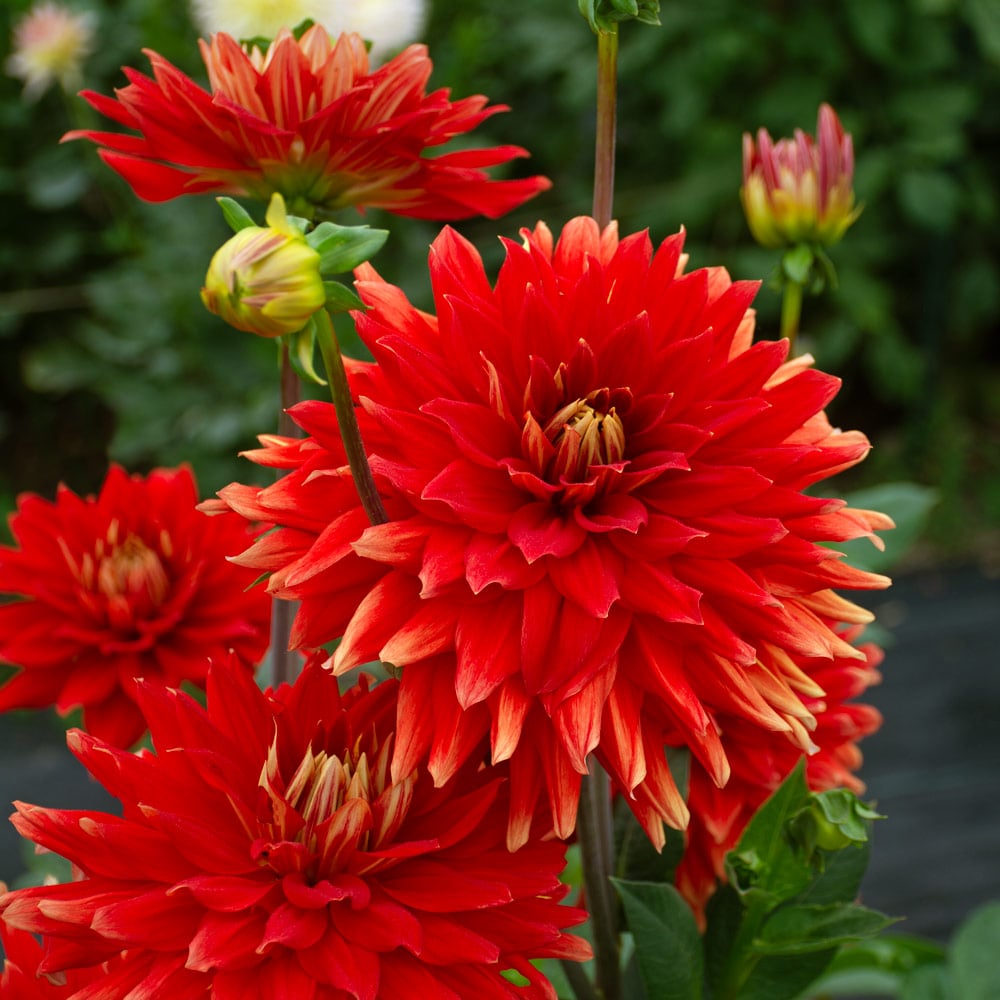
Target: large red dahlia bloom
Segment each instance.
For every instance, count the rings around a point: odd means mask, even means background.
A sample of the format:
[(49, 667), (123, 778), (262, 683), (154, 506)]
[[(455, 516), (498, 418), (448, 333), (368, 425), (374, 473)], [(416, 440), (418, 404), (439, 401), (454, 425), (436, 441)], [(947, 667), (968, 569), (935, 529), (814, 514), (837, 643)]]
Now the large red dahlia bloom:
[[(562, 929), (585, 919), (585, 912), (559, 904), (569, 889), (559, 883), (565, 845), (536, 838), (512, 856), (503, 842), (509, 790), (501, 774), (471, 759), (440, 789), (425, 771), (412, 771), (395, 780), (390, 773), (398, 685), (390, 680), (371, 690), (363, 683), (341, 698), (331, 674), (313, 662), (292, 686), (262, 694), (247, 673), (217, 665), (209, 673), (207, 710), (183, 693), (145, 684), (141, 693), (157, 752), (131, 755), (75, 730), (68, 739), (78, 758), (124, 805), (124, 816), (19, 805), (13, 822), (22, 834), (72, 860), (84, 873), (79, 882), (18, 890), (0, 898), (2, 917), (15, 927), (42, 935), (45, 950), (41, 973), (90, 967), (125, 952), (94, 993), (83, 990), (73, 1000), (156, 996), (179, 1000), (347, 1000), (555, 998), (555, 992), (529, 961), (536, 957), (588, 958), (589, 947)], [(516, 987), (501, 974), (512, 968), (528, 983)]]
[(312, 217), (316, 209), (332, 211), (349, 206), (384, 208), (401, 215), (438, 219), (458, 219), (480, 214), (497, 218), (551, 185), (542, 177), (503, 181), (491, 181), (483, 169), (527, 154), (517, 146), (461, 150), (430, 158), (424, 152), (469, 131), (505, 106), (486, 106), (487, 98), (478, 95), (452, 102), (446, 89), (425, 93), (432, 66), (425, 46), (414, 45), (371, 73), (365, 43), (358, 34), (344, 34), (334, 43), (319, 24), (297, 39), (286, 29), (266, 50), (242, 48), (230, 35), (219, 33), (200, 45), (213, 90), (209, 93), (155, 52), (148, 51), (154, 78), (126, 69), (130, 83), (112, 98), (88, 91), (82, 95), (102, 114), (138, 134), (86, 130), (71, 132), (65, 138), (89, 138), (102, 146), (101, 157), (128, 182), (139, 197), (156, 202), (199, 191), (248, 195), (267, 201), (273, 191), (282, 193), (292, 212)]
[[(701, 764), (693, 760), (690, 772), (688, 802), (692, 818), (686, 832), (686, 850), (676, 874), (677, 886), (699, 916), (720, 881), (725, 879), (724, 858), (737, 844), (752, 816), (793, 770), (801, 756), (800, 750), (778, 734), (767, 737), (737, 718), (722, 717), (718, 720), (733, 766), (729, 782), (719, 789)], [(881, 679), (878, 669), (883, 653), (875, 644), (866, 643), (857, 647), (864, 659), (836, 656), (832, 661), (820, 658), (803, 658), (796, 660), (811, 690), (803, 686), (804, 701), (818, 722), (811, 736), (816, 749), (806, 761), (806, 780), (813, 792), (845, 787), (859, 795), (866, 787), (855, 774), (863, 760), (856, 742), (878, 730), (882, 716), (875, 707), (851, 701)], [(843, 634), (845, 639), (853, 642), (860, 630), (855, 628)]]
[(232, 509), (279, 525), (240, 560), (271, 575), (272, 594), (302, 601), (293, 641), (312, 648), (344, 634), (332, 664), (338, 673), (375, 657), (404, 666), (395, 771), (404, 773), (426, 754), (437, 781), (445, 781), (477, 733), (490, 730), (493, 760), (510, 759), (514, 800), (509, 842), (522, 841), (536, 798), (547, 795), (556, 832), (565, 837), (574, 827), (580, 777), (595, 753), (657, 844), (662, 842), (661, 819), (681, 828), (688, 816), (664, 758), (663, 744), (689, 747), (718, 785), (731, 770), (716, 717), (734, 716), (765, 736), (778, 732), (804, 750), (816, 725), (797, 658), (861, 657), (827, 621), (867, 621), (871, 615), (836, 595), (832, 587), (884, 587), (885, 578), (851, 569), (823, 541), (869, 535), (889, 519), (804, 492), (805, 488), (861, 460), (870, 448), (863, 434), (833, 430), (822, 412), (840, 383), (801, 361), (785, 363), (786, 342), (752, 343), (754, 283), (732, 281), (721, 268), (682, 273), (682, 234), (669, 239), (654, 253), (645, 233), (619, 240), (616, 229), (581, 218), (569, 224), (556, 244), (544, 224), (507, 247), (507, 259), (493, 288), (472, 245), (447, 229), (432, 247), (430, 267), (438, 316), (423, 314), (367, 267), (357, 287), (370, 309), (356, 320), (376, 363), (352, 366), (353, 389), (362, 406), (361, 429), (391, 522), (368, 527), (346, 470), (333, 410), (328, 404), (306, 403), (293, 412), (309, 436), (300, 442), (268, 436), (254, 460), (289, 470), (279, 483), (261, 490), (233, 485), (221, 493)]
[(135, 699), (134, 682), (138, 676), (176, 686), (186, 681), (203, 687), (210, 657), (234, 653), (250, 668), (265, 654), (269, 636), (270, 600), (260, 587), (251, 588), (255, 574), (226, 560), (246, 546), (250, 538), (246, 524), (236, 517), (208, 518), (194, 509), (199, 497), (189, 469), (157, 470), (144, 479), (112, 466), (97, 497), (81, 497), (61, 486), (53, 503), (30, 493), (21, 497), (9, 524), (18, 547), (0, 547), (0, 591), (16, 598), (0, 607), (0, 660), (22, 668), (0, 690), (0, 710), (54, 706), (63, 714), (81, 705), (86, 729), (119, 747), (132, 746), (147, 728)]

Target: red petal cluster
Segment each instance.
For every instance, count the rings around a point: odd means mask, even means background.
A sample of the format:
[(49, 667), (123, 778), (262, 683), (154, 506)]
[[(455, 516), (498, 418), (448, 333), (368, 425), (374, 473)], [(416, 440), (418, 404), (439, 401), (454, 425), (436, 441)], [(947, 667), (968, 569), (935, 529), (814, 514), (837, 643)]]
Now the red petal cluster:
[[(802, 753), (782, 738), (766, 738), (737, 718), (721, 718), (720, 723), (733, 765), (730, 781), (720, 789), (700, 764), (692, 761), (688, 800), (692, 818), (686, 833), (687, 846), (676, 875), (678, 887), (700, 917), (719, 881), (725, 881), (724, 858), (735, 847), (755, 812), (793, 770)], [(850, 702), (881, 679), (877, 669), (882, 659), (882, 650), (869, 642), (858, 647), (864, 659), (836, 657), (833, 661), (805, 657), (796, 664), (803, 670), (803, 698), (818, 722), (812, 736), (816, 749), (806, 763), (806, 780), (813, 792), (845, 787), (860, 795), (865, 787), (854, 773), (863, 762), (856, 742), (879, 729), (882, 715), (872, 706)], [(851, 629), (843, 636), (850, 641), (856, 638), (859, 629)]]
[(245, 523), (237, 517), (208, 518), (196, 510), (196, 484), (189, 469), (157, 470), (144, 479), (112, 466), (97, 497), (81, 497), (61, 486), (53, 503), (33, 494), (20, 497), (9, 525), (18, 547), (0, 547), (0, 591), (17, 599), (0, 606), (0, 660), (22, 668), (0, 690), (0, 710), (54, 706), (63, 714), (82, 705), (85, 728), (118, 747), (132, 746), (147, 728), (135, 698), (136, 677), (177, 686), (186, 681), (203, 687), (210, 658), (233, 652), (250, 668), (265, 654), (269, 636), (270, 600), (261, 588), (251, 588), (256, 574), (227, 560), (244, 548), (251, 536)]
[(505, 106), (488, 106), (483, 95), (452, 102), (447, 90), (425, 91), (433, 67), (424, 46), (414, 45), (371, 73), (364, 41), (357, 34), (344, 34), (334, 43), (319, 24), (298, 39), (284, 30), (266, 51), (245, 48), (223, 32), (200, 45), (213, 90), (209, 93), (155, 52), (148, 51), (154, 78), (126, 68), (129, 84), (112, 98), (92, 92), (82, 94), (97, 111), (136, 134), (87, 130), (71, 132), (65, 138), (87, 138), (101, 145), (101, 158), (126, 180), (140, 198), (156, 202), (202, 191), (251, 196), (267, 201), (273, 192), (282, 192), (291, 211), (312, 217), (316, 209), (332, 211), (348, 206), (384, 208), (401, 215), (437, 219), (502, 215), (551, 185), (544, 177), (492, 182), (483, 169), (527, 154), (517, 146), (461, 150), (430, 158), (424, 152), (468, 132)]
[(4, 964), (0, 977), (0, 995), (7, 1000), (69, 1000), (82, 987), (97, 983), (107, 975), (109, 969), (104, 965), (82, 971), (75, 971), (50, 977), (38, 974), (37, 969), (43, 957), (43, 949), (38, 939), (27, 931), (18, 930), (0, 920), (0, 941), (3, 947)]
[(837, 595), (832, 588), (882, 588), (887, 579), (853, 569), (823, 542), (870, 535), (890, 520), (804, 491), (863, 458), (870, 447), (863, 434), (833, 429), (822, 412), (840, 384), (802, 360), (786, 362), (787, 342), (752, 342), (754, 282), (733, 282), (721, 268), (683, 273), (682, 234), (668, 239), (655, 252), (646, 233), (626, 237), (577, 218), (556, 242), (544, 224), (507, 245), (507, 258), (493, 287), (473, 246), (448, 229), (434, 243), (429, 261), (437, 316), (419, 311), (368, 267), (359, 272), (359, 290), (370, 309), (356, 320), (376, 362), (353, 364), (350, 376), (361, 411), (361, 430), (391, 522), (369, 528), (349, 477), (332, 406), (311, 401), (293, 411), (306, 439), (265, 438), (253, 460), (288, 471), (273, 487), (230, 486), (220, 494), (233, 510), (277, 525), (239, 560), (271, 575), (269, 589), (278, 598), (302, 601), (292, 641), (308, 649), (344, 635), (332, 663), (338, 673), (375, 658), (404, 666), (394, 773), (402, 774), (426, 757), (436, 780), (443, 783), (487, 731), (494, 761), (510, 759), (513, 800), (509, 844), (523, 841), (537, 800), (547, 800), (556, 834), (565, 838), (574, 828), (580, 779), (593, 752), (656, 843), (663, 843), (662, 821), (682, 828), (689, 817), (664, 758), (663, 745), (686, 746), (718, 786), (731, 774), (722, 719), (737, 719), (766, 744), (777, 734), (798, 752), (810, 749), (817, 720), (797, 663), (803, 656), (832, 664), (864, 658), (830, 624), (864, 622), (872, 616)]
[[(335, 677), (313, 662), (292, 686), (264, 694), (245, 671), (215, 664), (209, 673), (207, 709), (179, 691), (143, 684), (140, 692), (157, 752), (128, 753), (72, 730), (69, 745), (92, 774), (123, 803), (123, 814), (47, 809), (19, 803), (13, 822), (21, 834), (75, 862), (84, 877), (72, 883), (17, 890), (0, 898), (0, 911), (10, 926), (42, 935), (45, 951), (40, 973), (91, 968), (114, 956), (115, 964), (98, 986), (75, 993), (73, 1000), (109, 997), (168, 997), (172, 1000), (397, 1000), (404, 997), (555, 1000), (555, 992), (529, 961), (541, 957), (586, 959), (589, 946), (561, 929), (586, 919), (584, 912), (559, 904), (569, 889), (559, 883), (565, 845), (535, 838), (512, 857), (502, 836), (510, 794), (501, 774), (470, 759), (445, 788), (434, 788), (427, 772), (412, 771), (395, 781), (390, 773), (398, 685), (389, 680), (370, 690), (364, 681), (341, 698)], [(501, 974), (512, 968), (526, 985), (516, 986)]]

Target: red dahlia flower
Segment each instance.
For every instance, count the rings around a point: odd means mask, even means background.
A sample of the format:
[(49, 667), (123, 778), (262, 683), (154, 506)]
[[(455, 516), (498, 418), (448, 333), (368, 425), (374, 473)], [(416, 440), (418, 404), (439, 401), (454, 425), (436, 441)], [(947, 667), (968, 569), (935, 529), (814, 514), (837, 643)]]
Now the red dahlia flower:
[[(41, 972), (88, 968), (124, 950), (122, 960), (102, 982), (100, 997), (231, 998), (241, 1000), (396, 1000), (416, 997), (449, 1000), (555, 999), (554, 990), (529, 962), (535, 957), (588, 958), (589, 947), (561, 929), (586, 919), (582, 911), (561, 905), (564, 844), (536, 839), (509, 855), (503, 838), (509, 791), (501, 775), (471, 758), (445, 787), (435, 788), (425, 770), (390, 776), (398, 683), (390, 680), (369, 691), (364, 683), (341, 698), (335, 678), (313, 662), (292, 686), (262, 694), (247, 673), (217, 665), (209, 673), (207, 710), (183, 693), (145, 684), (141, 693), (157, 752), (124, 753), (76, 730), (68, 739), (78, 758), (124, 805), (124, 816), (19, 805), (13, 822), (22, 834), (72, 860), (84, 873), (80, 882), (18, 890), (0, 898), (0, 910), (10, 925), (42, 935), (46, 951)], [(528, 984), (515, 987), (501, 973), (513, 968)]]
[[(767, 738), (739, 718), (718, 718), (733, 767), (729, 782), (720, 789), (697, 761), (691, 763), (688, 800), (692, 818), (686, 833), (687, 846), (677, 872), (677, 885), (699, 916), (703, 916), (705, 903), (725, 877), (724, 862), (726, 854), (736, 846), (752, 816), (793, 770), (802, 754), (798, 748), (777, 733)], [(878, 730), (882, 716), (873, 706), (849, 702), (881, 679), (877, 669), (883, 652), (870, 642), (858, 647), (863, 659), (838, 656), (833, 659), (800, 658), (796, 665), (803, 671), (802, 689), (805, 703), (813, 713), (817, 724), (811, 735), (816, 749), (806, 763), (806, 782), (814, 792), (844, 787), (860, 795), (865, 787), (854, 773), (863, 761), (856, 742)], [(858, 628), (844, 634), (849, 641), (856, 637)]]
[(207, 518), (196, 510), (196, 485), (189, 469), (155, 470), (145, 480), (112, 466), (98, 497), (82, 498), (61, 486), (53, 503), (34, 495), (23, 495), (9, 525), (19, 547), (0, 547), (0, 591), (20, 599), (0, 606), (0, 660), (22, 668), (0, 690), (0, 711), (53, 705), (63, 714), (81, 705), (86, 729), (121, 748), (133, 745), (147, 728), (135, 699), (134, 679), (140, 677), (178, 687), (183, 681), (204, 685), (209, 659), (233, 650), (249, 668), (262, 657), (268, 644), (270, 601), (261, 588), (250, 588), (256, 574), (226, 560), (246, 546), (249, 537), (246, 525), (236, 517)]
[(556, 244), (544, 224), (512, 243), (494, 288), (472, 246), (448, 229), (434, 242), (430, 266), (438, 316), (422, 313), (367, 266), (357, 286), (370, 309), (356, 320), (376, 363), (352, 365), (352, 387), (362, 407), (361, 430), (391, 523), (368, 526), (347, 473), (332, 406), (310, 401), (292, 411), (309, 436), (301, 441), (267, 437), (253, 459), (289, 472), (265, 490), (233, 485), (220, 494), (234, 510), (278, 525), (239, 561), (272, 574), (269, 588), (276, 597), (302, 601), (292, 642), (314, 648), (344, 633), (332, 665), (339, 672), (376, 658), (403, 666), (395, 774), (405, 773), (425, 754), (439, 783), (459, 765), (476, 732), (490, 731), (494, 762), (510, 758), (514, 805), (510, 844), (523, 841), (536, 799), (547, 795), (555, 831), (563, 838), (573, 831), (581, 776), (595, 753), (657, 844), (663, 842), (662, 820), (681, 828), (688, 816), (664, 758), (663, 745), (688, 746), (719, 786), (730, 770), (716, 716), (738, 717), (768, 740), (776, 732), (806, 750), (814, 724), (796, 658), (862, 658), (827, 621), (868, 621), (871, 615), (834, 594), (833, 587), (883, 587), (887, 579), (848, 567), (823, 541), (867, 536), (891, 521), (803, 490), (862, 459), (870, 447), (862, 434), (831, 429), (822, 411), (840, 383), (800, 361), (785, 363), (787, 342), (752, 343), (754, 283), (734, 282), (718, 267), (682, 274), (682, 234), (666, 240), (655, 254), (645, 233), (619, 240), (616, 229), (578, 218)]
[(102, 114), (140, 135), (87, 130), (71, 132), (65, 138), (89, 138), (102, 146), (100, 157), (126, 180), (139, 197), (153, 202), (201, 192), (247, 195), (268, 201), (274, 191), (282, 194), (292, 212), (312, 218), (318, 209), (328, 213), (348, 206), (384, 208), (401, 215), (437, 219), (458, 219), (476, 215), (500, 216), (551, 185), (544, 177), (492, 182), (483, 169), (527, 154), (517, 146), (457, 151), (430, 158), (423, 153), (473, 129), (505, 106), (487, 107), (483, 95), (450, 102), (447, 89), (425, 93), (432, 66), (424, 46), (414, 45), (371, 73), (364, 41), (357, 34), (344, 34), (334, 43), (318, 24), (297, 40), (285, 29), (266, 50), (243, 48), (230, 35), (219, 33), (200, 45), (213, 90), (210, 94), (155, 52), (146, 51), (153, 68), (153, 79), (126, 68), (130, 84), (111, 98), (89, 91), (82, 95)]

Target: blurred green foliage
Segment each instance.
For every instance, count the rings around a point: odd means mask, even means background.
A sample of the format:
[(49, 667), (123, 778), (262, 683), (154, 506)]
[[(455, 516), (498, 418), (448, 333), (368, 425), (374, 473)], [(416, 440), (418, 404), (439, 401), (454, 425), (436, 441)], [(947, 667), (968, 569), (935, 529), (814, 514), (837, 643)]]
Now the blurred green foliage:
[[(778, 259), (752, 244), (739, 205), (741, 133), (764, 126), (777, 138), (799, 127), (813, 132), (819, 102), (831, 102), (855, 140), (861, 218), (833, 252), (840, 288), (805, 304), (802, 346), (846, 382), (830, 413), (836, 424), (866, 430), (877, 446), (852, 486), (908, 479), (940, 490), (931, 528), (938, 540), (963, 550), (1000, 525), (1000, 226), (1000, 0), (849, 0), (821, 5), (792, 0), (703, 0), (661, 4), (659, 28), (631, 22), (621, 26), (616, 211), (623, 233), (648, 226), (656, 242), (685, 225), (692, 266), (723, 264), (738, 278), (766, 278)], [(0, 250), (0, 330), (3, 464), (0, 492), (50, 488), (61, 477), (80, 490), (99, 482), (107, 454), (135, 468), (190, 459), (206, 491), (253, 471), (232, 454), (275, 426), (277, 401), (273, 346), (227, 329), (202, 310), (197, 295), (208, 259), (227, 231), (208, 198), (148, 207), (137, 202), (86, 143), (56, 144), (88, 112), (83, 102), (51, 92), (31, 107), (22, 103), (17, 81), (0, 79), (0, 210), (6, 223)], [(487, 121), (465, 144), (517, 143), (532, 150), (516, 171), (548, 173), (554, 189), (500, 222), (477, 220), (459, 225), (494, 267), (502, 254), (497, 238), (543, 217), (553, 229), (591, 208), (595, 41), (574, 0), (538, 0), (514, 6), (482, 0), (434, 0), (427, 35), (436, 66), (433, 83), (460, 97), (482, 92), (514, 109)], [(200, 80), (204, 77), (185, 5), (142, 0), (90, 0), (101, 18), (101, 48), (86, 65), (86, 85), (106, 93), (123, 82), (118, 65), (146, 66), (141, 47), (155, 48)], [(371, 212), (367, 220), (392, 232), (375, 265), (424, 306), (430, 301), (423, 261), (436, 226)], [(757, 301), (761, 336), (776, 336), (779, 296), (765, 286)], [(3, 40), (25, 0), (8, 0), (0, 13)]]

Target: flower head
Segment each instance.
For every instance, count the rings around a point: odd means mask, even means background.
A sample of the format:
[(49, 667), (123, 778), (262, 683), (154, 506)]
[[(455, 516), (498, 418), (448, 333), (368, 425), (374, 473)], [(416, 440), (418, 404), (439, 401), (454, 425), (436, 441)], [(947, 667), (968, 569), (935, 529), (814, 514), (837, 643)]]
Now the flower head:
[[(261, 693), (247, 673), (216, 664), (209, 673), (207, 709), (183, 693), (145, 684), (141, 696), (157, 751), (130, 755), (74, 730), (69, 744), (84, 764), (123, 803), (123, 816), (18, 805), (14, 823), (22, 834), (68, 857), (82, 869), (83, 878), (70, 884), (22, 889), (0, 899), (4, 920), (42, 936), (46, 951), (41, 972), (90, 968), (112, 955), (126, 954), (105, 981), (108, 996), (161, 996), (179, 1000), (211, 997), (388, 1000), (409, 997), (555, 1000), (555, 993), (529, 960), (540, 957), (589, 958), (587, 945), (562, 930), (586, 918), (584, 912), (561, 905), (564, 844), (535, 839), (511, 856), (502, 841), (509, 789), (502, 776), (471, 759), (446, 787), (435, 788), (426, 772), (390, 773), (398, 685), (390, 680), (370, 690), (365, 683), (340, 697), (336, 679), (313, 662), (296, 681), (272, 694)], [(516, 988), (501, 973), (514, 969), (531, 984)]]
[(23, 495), (9, 525), (18, 547), (0, 547), (0, 591), (18, 599), (0, 606), (0, 660), (22, 668), (0, 690), (0, 711), (54, 705), (62, 713), (83, 705), (85, 728), (118, 746), (131, 746), (147, 726), (135, 701), (135, 678), (203, 685), (209, 658), (233, 650), (249, 668), (265, 653), (269, 633), (269, 600), (260, 588), (249, 589), (256, 574), (226, 561), (248, 543), (247, 527), (237, 518), (208, 519), (196, 510), (196, 486), (189, 469), (153, 471), (147, 478), (132, 477), (113, 465), (98, 496), (83, 498), (61, 486), (53, 503), (34, 495)]
[(860, 214), (860, 206), (855, 207), (853, 187), (854, 155), (851, 135), (845, 133), (831, 105), (823, 104), (819, 109), (816, 140), (797, 129), (792, 139), (782, 139), (775, 143), (766, 130), (760, 129), (755, 143), (749, 133), (743, 135), (743, 184), (741, 196), (748, 224), (755, 239), (765, 247), (775, 248), (803, 243), (831, 245), (839, 241)]
[[(733, 765), (731, 780), (720, 789), (697, 761), (691, 761), (688, 801), (692, 820), (686, 832), (686, 849), (676, 874), (678, 888), (701, 918), (706, 902), (725, 878), (725, 857), (736, 845), (756, 811), (793, 770), (801, 756), (801, 750), (777, 733), (766, 738), (739, 719), (730, 717), (719, 720)], [(865, 787), (855, 774), (863, 761), (856, 742), (878, 730), (882, 717), (874, 707), (852, 701), (881, 679), (877, 669), (883, 654), (873, 643), (857, 646), (864, 659), (839, 656), (831, 660), (798, 657), (795, 666), (803, 672), (800, 687), (817, 724), (812, 732), (813, 752), (807, 757), (806, 780), (813, 792), (845, 787), (859, 795)], [(858, 627), (842, 633), (846, 641), (856, 642)]]
[(221, 247), (212, 258), (201, 295), (205, 307), (219, 315), (233, 327), (267, 337), (275, 337), (295, 332), (303, 327), (317, 310), (323, 306), (326, 297), (320, 270), (320, 254), (307, 244), (304, 234), (288, 221), (282, 196), (276, 193), (272, 197), (266, 217), (267, 227), (248, 226), (240, 230)]
[(871, 618), (832, 589), (882, 587), (886, 578), (852, 569), (823, 541), (864, 536), (891, 521), (803, 491), (863, 458), (870, 447), (863, 434), (832, 429), (822, 411), (840, 384), (802, 359), (786, 363), (787, 342), (752, 343), (754, 283), (732, 282), (721, 268), (682, 273), (682, 234), (667, 240), (655, 253), (645, 233), (619, 239), (616, 229), (578, 218), (555, 240), (543, 224), (511, 244), (494, 288), (474, 247), (449, 229), (433, 244), (430, 267), (438, 315), (423, 313), (367, 266), (359, 271), (358, 290), (369, 309), (356, 320), (376, 363), (354, 363), (350, 373), (367, 450), (391, 522), (369, 527), (347, 473), (333, 409), (313, 401), (292, 412), (309, 436), (301, 441), (267, 436), (252, 459), (289, 470), (273, 487), (228, 486), (220, 495), (235, 511), (277, 525), (238, 561), (270, 575), (274, 596), (302, 601), (292, 639), (308, 649), (344, 635), (332, 663), (337, 672), (376, 658), (404, 667), (395, 769), (403, 773), (425, 754), (436, 779), (443, 782), (473, 745), (472, 732), (489, 732), (494, 761), (510, 759), (514, 798), (510, 843), (521, 842), (537, 798), (547, 800), (558, 836), (573, 831), (580, 780), (594, 752), (656, 842), (663, 843), (662, 821), (683, 827), (688, 814), (664, 760), (663, 745), (687, 746), (720, 786), (731, 771), (717, 717), (733, 715), (768, 738), (775, 732), (806, 750), (815, 719), (799, 687), (795, 657), (862, 657), (827, 623)]
[(364, 41), (356, 34), (342, 34), (335, 43), (320, 25), (313, 26), (298, 40), (285, 29), (266, 50), (242, 48), (230, 35), (219, 33), (201, 45), (213, 92), (206, 92), (155, 52), (147, 52), (153, 67), (153, 79), (126, 69), (130, 83), (112, 99), (89, 91), (83, 94), (98, 111), (140, 135), (93, 131), (70, 132), (66, 138), (86, 137), (102, 145), (101, 156), (144, 200), (163, 201), (185, 194), (212, 192), (252, 196), (267, 201), (275, 190), (283, 195), (291, 212), (308, 217), (350, 206), (384, 208), (401, 215), (449, 219), (503, 214), (550, 186), (544, 177), (492, 182), (483, 169), (526, 154), (515, 146), (457, 151), (430, 158), (425, 152), (471, 130), (504, 107), (487, 107), (483, 96), (451, 102), (446, 90), (425, 93), (432, 66), (424, 46), (411, 46), (376, 71), (370, 71)]
[(25, 81), (24, 94), (29, 101), (36, 99), (55, 82), (68, 92), (79, 85), (82, 63), (93, 49), (94, 17), (91, 12), (75, 12), (51, 0), (41, 0), (14, 27), (12, 51), (5, 64), (7, 74)]
[(379, 62), (384, 53), (392, 53), (418, 38), (424, 21), (426, 3), (422, 0), (353, 0), (349, 4), (339, 0), (192, 0), (193, 13), (197, 24), (207, 36), (222, 31), (238, 39), (273, 38), (284, 28), (293, 28), (307, 20), (323, 26), (332, 36), (344, 32), (355, 32), (371, 43), (371, 54)]

